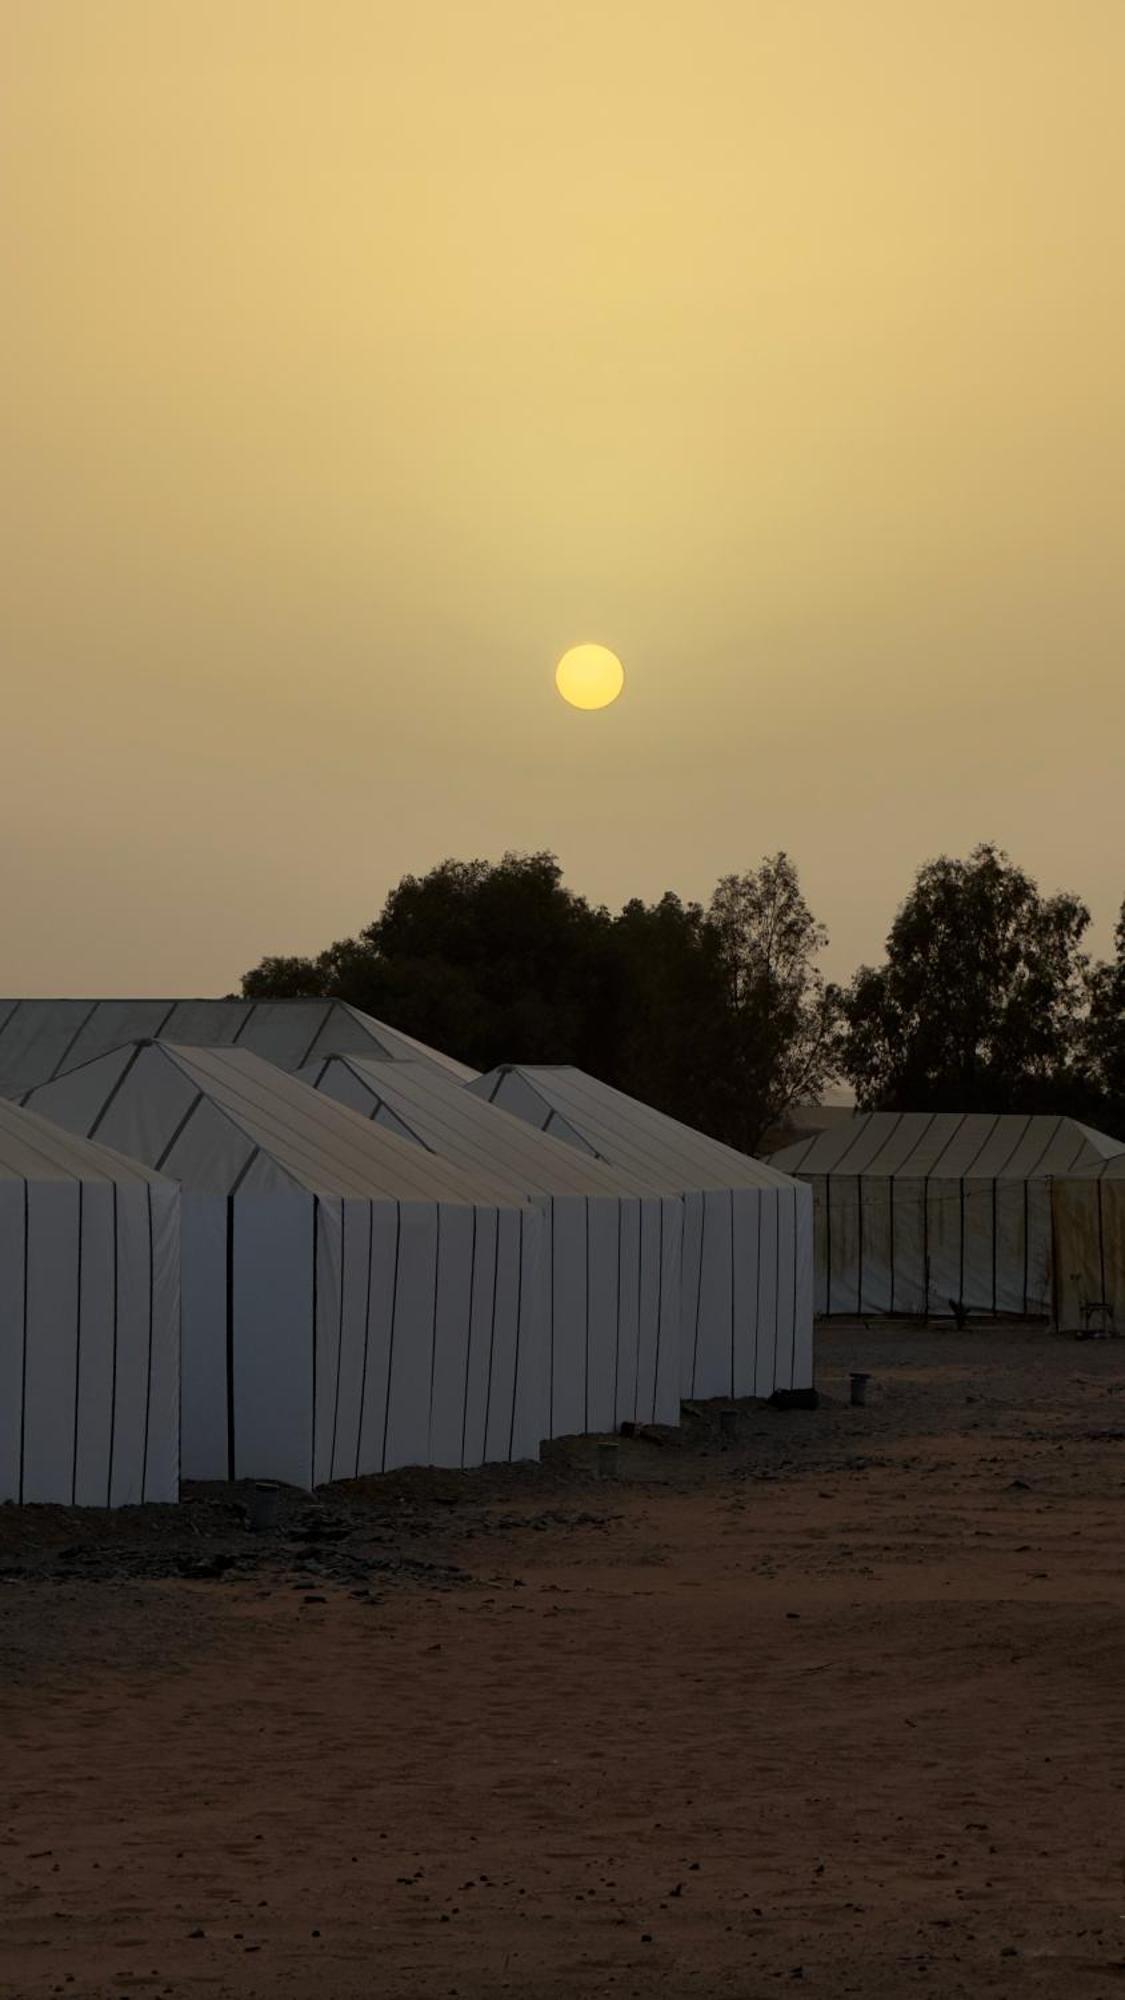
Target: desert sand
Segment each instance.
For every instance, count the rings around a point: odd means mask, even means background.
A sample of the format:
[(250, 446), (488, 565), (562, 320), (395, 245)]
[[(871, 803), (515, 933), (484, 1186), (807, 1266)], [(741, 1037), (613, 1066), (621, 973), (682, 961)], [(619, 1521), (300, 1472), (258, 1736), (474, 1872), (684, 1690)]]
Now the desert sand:
[[(185, 1507), (116, 1517), (0, 1509), (0, 1992), (7, 1996), (201, 1995), (211, 2000), (430, 2000), (516, 1994), (531, 2000), (748, 2000), (792, 1989), (827, 1995), (1011, 1995), (1108, 2000), (1125, 1991), (1125, 1649), (1122, 1645), (1125, 1349), (1017, 1326), (950, 1332), (850, 1326), (820, 1332), (818, 1411), (743, 1410), (725, 1438), (714, 1409), (688, 1419), (681, 1433), (620, 1443), (618, 1478), (598, 1480), (592, 1441), (554, 1448), (542, 1466), (480, 1476), (407, 1477), (285, 1499), (274, 1531), (249, 1534), (235, 1489), (195, 1489)], [(872, 1371), (869, 1407), (847, 1406), (848, 1370)]]

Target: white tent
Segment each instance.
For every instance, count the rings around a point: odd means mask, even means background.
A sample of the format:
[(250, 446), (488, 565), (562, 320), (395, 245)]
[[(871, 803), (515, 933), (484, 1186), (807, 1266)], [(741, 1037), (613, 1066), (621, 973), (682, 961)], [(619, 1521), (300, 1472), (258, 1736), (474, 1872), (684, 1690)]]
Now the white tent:
[(774, 1154), (772, 1163), (812, 1184), (816, 1214), (816, 1306), (822, 1313), (871, 1313), (947, 1316), (957, 1310), (1035, 1316), (1053, 1315), (1052, 1184), (1102, 1163), (1118, 1144), (1067, 1117), (873, 1113), (854, 1117), (845, 1127), (820, 1133)]
[(1117, 1149), (1095, 1160), (1087, 1158), (1072, 1170), (1053, 1179), (1051, 1191), (1055, 1321), (1061, 1329), (1094, 1334), (1104, 1332), (1125, 1333), (1125, 1146), (1098, 1134), (1102, 1146)]
[(653, 1188), (682, 1195), (685, 1207), (681, 1317), (681, 1393), (686, 1397), (769, 1395), (779, 1388), (807, 1388), (812, 1384), (812, 1205), (805, 1190), (785, 1174), (732, 1149), (573, 1068), (501, 1066), (465, 1088), (613, 1168), (624, 1168)]
[(0, 1000), (0, 1095), (18, 1097), (31, 1088), (129, 1041), (158, 1038), (182, 1046), (244, 1048), (288, 1071), (295, 1071), (314, 1054), (349, 1053), (423, 1061), (465, 1082), (478, 1073), (343, 1002), (312, 999), (253, 1001), (238, 999), (141, 999), (48, 999)]
[(413, 1463), (456, 1466), (535, 1456), (546, 1425), (546, 1350), (541, 1216), (528, 1205), (500, 1204), (459, 1170), (369, 1123), (243, 1049), (195, 1049), (151, 1042), (126, 1044), (30, 1092), (30, 1102), (70, 1129), (104, 1139), (165, 1172), (183, 1185), (183, 1471), (192, 1478), (266, 1477), (306, 1486)]
[(676, 1424), (680, 1415), (679, 1332), (683, 1207), (677, 1196), (652, 1192), (648, 1182), (539, 1133), (427, 1066), (344, 1056), (316, 1058), (298, 1074), (365, 1116), (485, 1180), (498, 1200), (531, 1199), (544, 1208), (548, 1220), (550, 1396), (547, 1436), (615, 1429), (623, 1420)]
[(178, 1499), (179, 1457), (180, 1194), (173, 1182), (12, 1104), (0, 1101), (0, 1501), (113, 1506)]

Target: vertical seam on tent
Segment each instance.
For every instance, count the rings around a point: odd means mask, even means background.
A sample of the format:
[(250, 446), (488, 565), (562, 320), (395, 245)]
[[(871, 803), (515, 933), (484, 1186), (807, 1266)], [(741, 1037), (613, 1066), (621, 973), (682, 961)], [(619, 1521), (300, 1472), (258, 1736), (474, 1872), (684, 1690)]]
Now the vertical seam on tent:
[(831, 1316), (832, 1280), (832, 1242), (831, 1219), (831, 1190), (832, 1176), (827, 1172), (824, 1177), (825, 1205), (825, 1243), (826, 1273), (825, 1316)]
[(316, 1044), (324, 1030), (328, 1025), (335, 1007), (335, 1001), (329, 1001), (325, 1014), (318, 1024), (311, 1041), (297, 1066), (299, 1068), (312, 1057)]
[(893, 1171), (888, 1177), (888, 1208), (890, 1255), (890, 1284), (888, 1312), (890, 1317), (894, 1317), (896, 1286), (895, 1212), (895, 1177)]
[(396, 1233), (389, 1336), (382, 1444), (380, 1463), (380, 1471), (385, 1471), (392, 1389), (392, 1377), (397, 1315), (402, 1219), (402, 1202), (396, 1202)]
[(226, 1370), (226, 1419), (227, 1479), (234, 1481), (236, 1463), (235, 1444), (234, 1352), (234, 1249), (235, 1199), (233, 1193), (228, 1193), (226, 1204), (225, 1335)]
[(503, 1212), (497, 1207), (496, 1214), (496, 1223), (488, 1367), (487, 1371), (483, 1437), (483, 1457), (487, 1460), (490, 1416), (496, 1320), (501, 1224)]
[[(755, 1320), (756, 1328), (761, 1325), (762, 1253), (762, 1202), (760, 1198), (756, 1205), (756, 1234), (757, 1240), (755, 1290)], [(770, 1386), (771, 1393), (777, 1385), (773, 1378), (771, 1369)]]
[[(1100, 1300), (1103, 1305), (1107, 1303), (1106, 1270), (1104, 1236), (1103, 1188), (1103, 1175), (1098, 1175), (1096, 1183), (1097, 1189), (1100, 1289)], [(1104, 1328), (1105, 1318), (1104, 1312), (1102, 1317)]]
[(88, 1130), (86, 1137), (93, 1138), (106, 1116), (113, 1102), (139, 1058), (145, 1043), (137, 1042), (134, 1047), (121, 1072)]
[(154, 1171), (161, 1171), (171, 1153), (203, 1099), (204, 1093), (200, 1090), (175, 1128), (165, 1147), (153, 1163)]
[(993, 1321), (997, 1315), (997, 1187), (999, 1183), (993, 1173)]
[(1, 1041), (22, 1003), (18, 1000), (14, 1000), (0, 1025), (0, 1039)]
[(148, 1292), (147, 1359), (144, 1421), (142, 1457), (141, 1501), (146, 1500), (151, 1406), (154, 1306), (154, 1234), (152, 1200), (152, 1183), (148, 1182), (145, 1187), (147, 1212), (149, 1260)]
[(1026, 1177), (1023, 1182), (1023, 1316), (1027, 1318), (1028, 1308), (1029, 1246), (1029, 1181)]
[(239, 1041), (244, 1031), (250, 1024), (257, 1009), (259, 1002), (252, 1002), (244, 1016), (231, 1040), (230, 1047), (234, 1047)]
[[(792, 1194), (793, 1212), (793, 1280), (791, 1336), (790, 1348), (791, 1354), (791, 1368), (790, 1372), (791, 1386), (795, 1386), (798, 1282), (799, 1261), (798, 1250), (798, 1230), (799, 1212), (797, 1198), (798, 1189), (795, 1184)], [(755, 1366), (755, 1387), (758, 1373)]]
[(375, 1205), (373, 1200), (368, 1202), (369, 1234), (364, 1322), (364, 1343), (357, 1420), (357, 1435), (354, 1477), (359, 1477), (370, 1337), (370, 1317), (373, 1273), (374, 1223)]
[(67, 1042), (47, 1081), (53, 1081), (59, 1074), (63, 1067), (75, 1044), (92, 1018), (99, 1003), (94, 1001)]
[(659, 1229), (658, 1234), (656, 1335), (653, 1386), (653, 1422), (657, 1420), (660, 1371), (663, 1291), (664, 1210), (664, 1200), (661, 1196), (658, 1200)]
[(311, 1388), (310, 1490), (316, 1485), (316, 1438), (318, 1379), (319, 1249), (319, 1224), (320, 1198), (314, 1193), (312, 1213), (312, 1303), (311, 1326)]
[[(707, 1206), (707, 1196), (705, 1191), (699, 1192), (700, 1213), (700, 1228), (697, 1273), (697, 1289), (690, 1394), (695, 1397), (698, 1366), (698, 1351), (700, 1328), (704, 1263), (703, 1259)], [(682, 1197), (685, 1202), (685, 1217), (686, 1215), (686, 1197)]]
[(29, 1235), (30, 1183), (24, 1179), (23, 1271), (20, 1415), (18, 1471), (18, 1492), (20, 1505), (24, 1500), (27, 1362), (28, 1350), (30, 1272), (29, 1253)]
[(468, 1289), (468, 1313), (465, 1344), (465, 1361), (462, 1391), (462, 1411), (460, 1463), (464, 1469), (472, 1350), (472, 1340), (475, 1291), (475, 1271), (477, 1246), (478, 1210), (475, 1202), (472, 1208), (471, 1256)]
[(646, 1203), (642, 1201), (640, 1205), (638, 1249), (637, 1305), (633, 1413), (634, 1421), (639, 1421), (640, 1403), (640, 1370), (643, 1292), (644, 1286), (644, 1220)]
[(929, 1242), (929, 1174), (922, 1177), (923, 1270), (923, 1319), (928, 1321), (929, 1313), (930, 1283)]
[(732, 1401), (735, 1393), (736, 1299), (735, 1219), (734, 1204), (734, 1187), (728, 1189), (729, 1203), (730, 1237), (730, 1394)]
[[(778, 1371), (778, 1350), (780, 1323), (780, 1192), (777, 1191), (774, 1201), (776, 1238), (774, 1291), (775, 1305), (774, 1320), (773, 1363), (775, 1378)], [(792, 1360), (790, 1366), (790, 1387), (792, 1387)]]
[(966, 1210), (966, 1185), (964, 1175), (959, 1178), (959, 1224), (960, 1228), (958, 1290), (958, 1304), (963, 1307), (965, 1302), (965, 1232)]
[(857, 1219), (857, 1317), (863, 1317), (864, 1239), (863, 1177), (860, 1172), (855, 1175), (856, 1185)]
[(115, 1447), (117, 1364), (118, 1357), (119, 1283), (118, 1202), (118, 1186), (114, 1181), (112, 1196), (113, 1281), (112, 1288), (113, 1314), (113, 1329), (110, 1398), (110, 1433), (107, 1472), (107, 1507), (112, 1506), (112, 1493)]
[(340, 1208), (341, 1231), (340, 1236), (340, 1270), (337, 1355), (332, 1434), (329, 1469), (329, 1480), (336, 1478), (336, 1458), (345, 1318), (346, 1213), (347, 1198), (341, 1195)]
[(554, 1383), (555, 1349), (555, 1209), (553, 1201), (551, 1209), (550, 1262), (549, 1305), (549, 1373), (548, 1396), (548, 1436), (554, 1437)]
[(442, 1234), (442, 1203), (438, 1201), (435, 1205), (435, 1245), (433, 1298), (427, 1424), (427, 1450), (429, 1462), (433, 1460), (432, 1425), (435, 1375), (436, 1371), (436, 1348), (440, 1279), (440, 1265)]
[(76, 1327), (74, 1378), (74, 1416), (72, 1448), (71, 1506), (76, 1502), (79, 1429), (79, 1404), (81, 1377), (83, 1301), (84, 1196), (84, 1183), (80, 1178), (78, 1185), (77, 1272)]
[(618, 1197), (616, 1204), (617, 1223), (614, 1356), (613, 1417), (615, 1430), (619, 1421), (619, 1408), (618, 1404), (620, 1375), (622, 1239), (622, 1221), (623, 1197)]
[(512, 1397), (508, 1447), (508, 1461), (512, 1461), (514, 1446), (514, 1436), (522, 1339), (523, 1313), (523, 1276), (525, 1212), (521, 1210), (519, 1220), (519, 1249), (517, 1271), (517, 1295), (516, 1340), (513, 1370)]
[(584, 1216), (584, 1429), (588, 1434), (590, 1427), (590, 1229), (589, 1196), (583, 1196)]

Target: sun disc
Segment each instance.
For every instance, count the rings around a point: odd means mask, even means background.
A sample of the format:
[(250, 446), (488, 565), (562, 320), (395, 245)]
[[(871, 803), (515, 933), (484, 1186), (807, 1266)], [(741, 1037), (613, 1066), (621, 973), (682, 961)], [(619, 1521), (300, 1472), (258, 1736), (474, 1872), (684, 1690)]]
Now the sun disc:
[(604, 708), (617, 699), (623, 690), (625, 675), (621, 662), (610, 649), (599, 644), (585, 643), (569, 649), (558, 662), (555, 673), (556, 685), (561, 696), (571, 705), (581, 709), (592, 710)]

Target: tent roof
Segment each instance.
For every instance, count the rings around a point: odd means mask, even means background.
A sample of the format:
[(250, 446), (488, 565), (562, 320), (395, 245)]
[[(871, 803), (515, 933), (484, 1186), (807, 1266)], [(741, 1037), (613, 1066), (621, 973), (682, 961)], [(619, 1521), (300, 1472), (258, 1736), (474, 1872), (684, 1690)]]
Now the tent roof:
[(0, 1180), (101, 1182), (162, 1184), (165, 1177), (103, 1145), (78, 1137), (31, 1110), (0, 1099)]
[(197, 1048), (146, 1041), (125, 1044), (63, 1074), (27, 1094), (35, 1107), (86, 1133), (110, 1136), (115, 1144), (192, 1187), (229, 1193), (244, 1183), (263, 1188), (287, 1181), (315, 1193), (406, 1200), (496, 1203), (495, 1193), (455, 1166), (378, 1127), (243, 1048)]
[(773, 1154), (773, 1164), (792, 1174), (960, 1179), (964, 1178), (1021, 1180), (1055, 1177), (1094, 1169), (1125, 1148), (1105, 1135), (1066, 1117), (941, 1113), (859, 1113), (844, 1126), (823, 1131)]
[(788, 1176), (775, 1167), (740, 1153), (574, 1067), (502, 1065), (466, 1086), (469, 1091), (492, 1102), (503, 1087), (505, 1107), (542, 1130), (615, 1167), (622, 1167), (642, 1178), (650, 1188), (669, 1192), (786, 1185)]
[(531, 1128), (524, 1120), (490, 1104), (455, 1081), (424, 1065), (346, 1055), (314, 1059), (298, 1074), (318, 1087), (325, 1072), (335, 1067), (346, 1069), (356, 1084), (356, 1109), (360, 1109), (360, 1091), (370, 1103), (370, 1117), (380, 1111), (414, 1141), (475, 1174), (483, 1172), (504, 1196), (595, 1194), (610, 1196), (652, 1192), (650, 1182)]
[(48, 999), (0, 1000), (0, 1095), (15, 1096), (109, 1050), (142, 1038), (158, 1038), (184, 1046), (242, 1047), (292, 1072), (315, 1053), (359, 1053), (429, 1063), (465, 1082), (477, 1072), (343, 1002), (334, 1000), (126, 999)]

